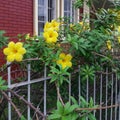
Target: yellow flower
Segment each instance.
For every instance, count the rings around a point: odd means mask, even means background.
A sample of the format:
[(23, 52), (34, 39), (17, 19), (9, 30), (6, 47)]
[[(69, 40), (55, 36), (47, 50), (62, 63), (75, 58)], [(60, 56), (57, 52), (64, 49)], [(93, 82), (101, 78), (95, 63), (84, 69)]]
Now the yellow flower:
[(119, 27), (118, 25), (117, 30), (120, 34), (120, 26)]
[(52, 22), (46, 22), (45, 26), (44, 27), (44, 32), (48, 31), (50, 29), (54, 29), (52, 30), (58, 31), (59, 29), (59, 27), (60, 23), (55, 20), (50, 21)]
[(29, 33), (25, 35), (25, 39), (27, 40), (30, 39), (30, 33)]
[(7, 60), (8, 62), (19, 61), (17, 62), (22, 61), (23, 57), (23, 56), (26, 52), (25, 48), (23, 48), (23, 44), (21, 42), (13, 43), (15, 42), (11, 42), (7, 45), (9, 46), (3, 50), (3, 53), (7, 56)]
[(88, 22), (85, 22), (85, 24), (82, 20), (80, 23), (79, 21), (80, 26), (84, 29), (82, 30), (90, 30), (90, 26)]
[(52, 30), (53, 29), (56, 31), (60, 30), (59, 29), (59, 27), (60, 23), (55, 20), (52, 20), (51, 23)]
[(107, 46), (108, 50), (111, 50), (112, 48), (111, 41), (109, 39), (107, 42)]
[(120, 36), (118, 36), (118, 43), (120, 43)]
[(82, 27), (84, 25), (83, 22), (83, 21), (79, 22), (79, 23)]
[(44, 27), (44, 32), (49, 31), (47, 30), (51, 29), (51, 23), (50, 22), (46, 22), (45, 26)]
[(56, 43), (57, 41), (58, 33), (52, 29), (49, 29), (49, 30), (43, 33), (43, 35), (45, 39), (46, 42), (49, 43)]
[(57, 60), (57, 64), (62, 66), (62, 69), (65, 69), (67, 67), (71, 67), (72, 65), (72, 61), (71, 63), (72, 56), (69, 54), (61, 53), (59, 56), (59, 60)]
[(70, 24), (70, 30), (74, 30), (74, 24)]

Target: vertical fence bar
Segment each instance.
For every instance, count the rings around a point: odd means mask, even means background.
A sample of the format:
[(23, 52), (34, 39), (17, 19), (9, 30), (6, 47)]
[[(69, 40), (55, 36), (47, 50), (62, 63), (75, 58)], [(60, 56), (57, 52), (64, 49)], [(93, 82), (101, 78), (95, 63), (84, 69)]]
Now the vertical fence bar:
[[(30, 102), (30, 73), (31, 65), (29, 63), (27, 67), (28, 71), (28, 102)], [(27, 116), (28, 120), (30, 120), (30, 107), (28, 105), (28, 111)]]
[(88, 83), (86, 83), (87, 87), (86, 90), (87, 94), (86, 92), (86, 100), (88, 103), (89, 95), (89, 80), (88, 77), (86, 82)]
[(79, 71), (78, 75), (79, 73), (78, 80), (78, 95), (79, 101), (78, 102), (80, 106), (80, 100), (81, 92), (81, 88), (80, 75), (80, 64), (78, 67), (79, 70), (78, 73)]
[[(11, 68), (10, 63), (7, 63), (8, 67), (7, 72), (8, 70), (8, 88), (10, 88), (11, 84)], [(8, 120), (11, 120), (11, 105), (9, 101), (8, 102)], [(12, 93), (8, 92), (8, 96), (11, 100), (11, 94)]]
[[(100, 105), (102, 105), (102, 87), (103, 89), (102, 84), (102, 77), (103, 77), (101, 72), (100, 79)], [(102, 109), (100, 109), (100, 120), (102, 120)]]
[(119, 115), (118, 119), (119, 118), (118, 120), (120, 120), (120, 81), (118, 85), (119, 85), (119, 89), (118, 92), (119, 90), (118, 99), (119, 109), (118, 113)]
[(47, 71), (46, 64), (44, 67), (44, 115), (45, 117), (47, 113), (46, 112), (46, 93), (47, 89), (46, 82)]
[[(94, 91), (93, 95), (94, 101), (94, 107), (96, 103), (96, 77), (94, 75)], [(94, 115), (95, 117), (95, 109), (93, 113)]]
[(70, 100), (71, 94), (71, 73), (69, 76), (69, 101), (71, 104), (71, 98)]
[[(87, 79), (86, 83), (87, 81), (86, 86), (87, 84), (86, 93), (87, 91), (86, 96), (86, 100), (88, 103), (89, 95), (89, 79), (87, 77)], [(86, 117), (86, 120), (88, 120), (88, 117)]]
[[(105, 105), (107, 106), (107, 102), (108, 96), (107, 98), (108, 94), (108, 68), (106, 68), (106, 98)], [(107, 118), (107, 108), (105, 110), (105, 120), (109, 120)]]
[[(115, 73), (116, 78), (115, 79), (115, 104), (117, 104), (117, 80), (118, 82), (117, 77), (117, 73)], [(115, 120), (117, 120), (117, 107), (115, 107)]]
[[(111, 105), (113, 105), (113, 74), (112, 72), (112, 76), (111, 87)], [(113, 120), (113, 108), (111, 108), (111, 115), (110, 120)]]

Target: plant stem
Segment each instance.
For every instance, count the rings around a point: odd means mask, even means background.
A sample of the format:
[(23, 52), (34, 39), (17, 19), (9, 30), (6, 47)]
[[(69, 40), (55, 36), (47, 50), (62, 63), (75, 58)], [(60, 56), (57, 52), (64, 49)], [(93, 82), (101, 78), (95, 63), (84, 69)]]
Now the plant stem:
[(1, 91), (1, 92), (3, 95), (8, 101), (8, 103), (9, 101), (11, 105), (12, 105), (19, 117), (20, 119), (22, 115), (16, 106), (12, 101), (11, 98), (9, 98), (7, 94), (5, 92)]
[(59, 102), (61, 102), (63, 106), (65, 105), (63, 101), (60, 93), (60, 89), (57, 83), (55, 82), (57, 93), (57, 99), (61, 101)]

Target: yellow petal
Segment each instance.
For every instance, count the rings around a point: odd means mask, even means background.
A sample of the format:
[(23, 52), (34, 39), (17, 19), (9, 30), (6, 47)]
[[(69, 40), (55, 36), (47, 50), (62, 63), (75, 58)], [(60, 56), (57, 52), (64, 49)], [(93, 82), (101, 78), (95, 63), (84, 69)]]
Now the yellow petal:
[(18, 53), (23, 55), (24, 54), (26, 53), (26, 49), (24, 48), (20, 48), (19, 50), (18, 48)]
[(69, 61), (72, 59), (72, 56), (69, 54), (66, 55), (66, 60)]
[(15, 46), (15, 44), (12, 40), (10, 43), (9, 41), (8, 47), (10, 48), (14, 48)]
[(15, 45), (15, 48), (18, 49), (22, 47), (23, 45), (23, 43), (19, 42), (18, 41)]
[(7, 61), (9, 62), (13, 62), (15, 60), (15, 56), (12, 54), (7, 56)]
[(118, 41), (120, 44), (120, 37), (118, 37)]
[(18, 62), (22, 61), (23, 56), (22, 55), (17, 53), (15, 56), (15, 60)]
[(59, 57), (62, 59), (65, 58), (65, 53), (61, 53)]
[(46, 22), (45, 26), (44, 27), (44, 32), (48, 31), (51, 27), (51, 23), (50, 22)]
[(5, 55), (9, 55), (11, 52), (12, 51), (8, 48), (5, 48), (3, 51), (3, 52)]
[(70, 67), (72, 67), (72, 63), (71, 62), (67, 62), (67, 66)]

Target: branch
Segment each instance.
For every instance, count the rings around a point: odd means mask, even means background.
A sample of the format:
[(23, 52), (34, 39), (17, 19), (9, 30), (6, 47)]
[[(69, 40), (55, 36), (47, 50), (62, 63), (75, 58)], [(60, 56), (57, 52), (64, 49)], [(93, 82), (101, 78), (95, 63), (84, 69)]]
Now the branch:
[(92, 0), (90, 0), (90, 2), (94, 12), (96, 13), (97, 11), (94, 5)]
[(104, 2), (102, 6), (102, 8), (104, 8), (106, 3), (106, 0), (104, 0)]
[(60, 101), (64, 107), (64, 105), (65, 105), (63, 101), (61, 96), (59, 87), (56, 82), (55, 82), (57, 93), (58, 100), (60, 100)]
[(31, 108), (38, 114), (44, 118), (45, 117), (43, 113), (39, 110), (34, 107), (31, 103), (26, 100), (21, 96), (17, 94), (17, 93), (10, 89), (8, 89), (8, 91), (15, 95), (17, 97), (21, 100)]
[(11, 105), (12, 105), (19, 117), (20, 119), (22, 115), (16, 106), (12, 101), (11, 98), (9, 98), (7, 94), (5, 92), (1, 91), (1, 92)]
[(107, 109), (120, 106), (120, 104), (116, 104), (116, 105), (105, 106), (101, 106), (96, 108), (76, 108), (75, 111), (80, 112), (78, 111), (87, 110), (91, 111), (96, 110)]

